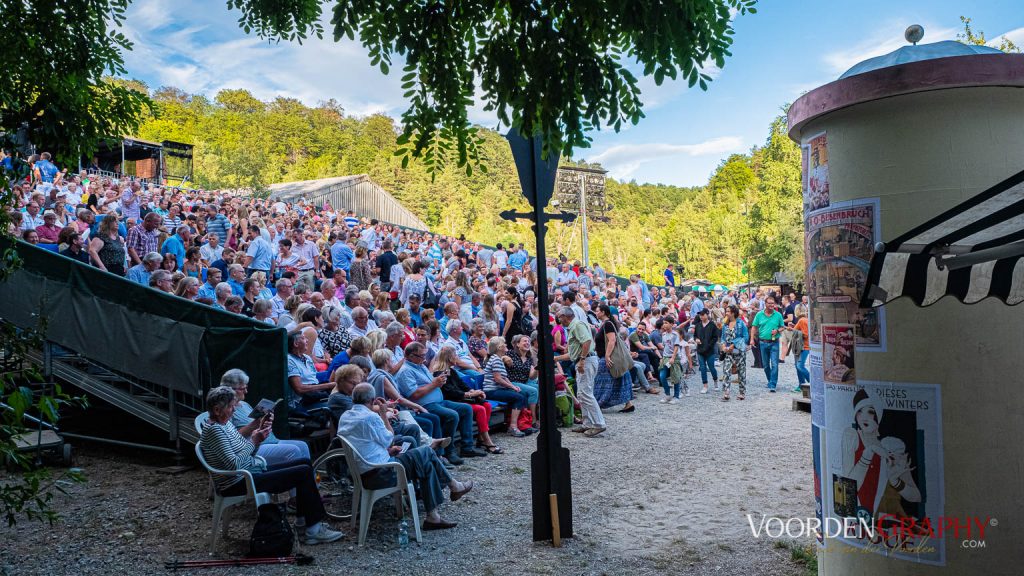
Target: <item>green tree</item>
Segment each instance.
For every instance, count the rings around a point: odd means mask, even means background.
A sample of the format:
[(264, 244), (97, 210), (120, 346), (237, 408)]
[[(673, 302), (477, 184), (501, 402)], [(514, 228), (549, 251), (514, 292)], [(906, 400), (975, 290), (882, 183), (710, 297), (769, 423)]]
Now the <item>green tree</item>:
[[(970, 17), (960, 16), (960, 20), (964, 28), (963, 32), (957, 34), (956, 38), (960, 43), (975, 45), (988, 45), (989, 43), (985, 36), (984, 32), (980, 30), (975, 31), (971, 25), (972, 20)], [(998, 49), (1007, 53), (1020, 53), (1021, 49), (1017, 45), (1004, 35), (1000, 39)]]
[[(403, 114), (399, 155), (419, 157), (432, 175), (453, 160), (470, 172), (473, 164), (480, 163), (482, 140), (478, 129), (469, 122), (468, 111), (479, 93), (488, 110), (493, 110), (504, 124), (520, 127), (523, 133), (542, 135), (546, 150), (571, 154), (571, 150), (589, 145), (588, 131), (605, 126), (619, 130), (624, 123), (637, 123), (643, 116), (638, 80), (626, 64), (632, 61), (659, 85), (667, 78), (684, 80), (705, 90), (712, 77), (701, 70), (707, 64), (723, 66), (732, 42), (734, 13), (755, 12), (754, 0), (676, 0), (671, 2), (590, 0), (521, 2), (505, 0), (470, 0), (459, 2), (410, 2), (402, 0), (354, 0), (334, 4), (332, 22), (334, 39), (358, 37), (369, 52), (371, 63), (387, 75), (397, 58), (403, 69), (402, 86), (411, 107)], [(323, 35), (321, 0), (227, 0), (230, 8), (241, 10), (240, 24), (244, 30), (272, 39), (299, 40)]]
[(125, 74), (122, 51), (132, 49), (129, 40), (119, 31), (129, 0), (61, 0), (52, 2), (5, 2), (0, 12), (0, 45), (4, 46), (4, 77), (0, 85), (0, 133), (12, 135), (23, 129), (29, 141), (68, 163), (76, 162), (79, 154), (91, 152), (103, 137), (132, 133), (150, 107), (148, 95), (131, 82), (114, 82), (105, 80), (105, 75)]

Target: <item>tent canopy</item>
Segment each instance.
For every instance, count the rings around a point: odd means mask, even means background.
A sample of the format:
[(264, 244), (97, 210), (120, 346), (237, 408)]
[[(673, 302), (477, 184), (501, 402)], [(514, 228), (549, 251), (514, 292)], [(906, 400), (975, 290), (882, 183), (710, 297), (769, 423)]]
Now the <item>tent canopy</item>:
[(877, 245), (861, 300), (861, 308), (879, 306), (902, 296), (908, 296), (919, 306), (928, 306), (948, 294), (969, 305), (991, 296), (1013, 306), (1024, 300), (1024, 264), (1020, 261), (1024, 253), (1024, 171), (1021, 171), (891, 241)]

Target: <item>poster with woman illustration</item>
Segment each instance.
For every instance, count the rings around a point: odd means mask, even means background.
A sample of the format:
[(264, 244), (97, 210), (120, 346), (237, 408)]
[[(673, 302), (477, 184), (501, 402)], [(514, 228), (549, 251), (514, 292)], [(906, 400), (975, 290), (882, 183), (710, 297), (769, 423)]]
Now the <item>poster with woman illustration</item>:
[(821, 328), (823, 347), (822, 359), (823, 381), (829, 383), (851, 383), (856, 381), (855, 366), (855, 357), (856, 340), (854, 332), (854, 326), (850, 324), (823, 324)]
[(944, 540), (930, 535), (921, 527), (944, 517), (944, 503), (940, 390), (937, 385), (868, 381), (854, 383), (825, 382), (827, 435), (823, 473), (826, 491), (825, 516), (854, 526), (839, 538), (848, 544), (904, 559), (935, 564), (945, 564)]
[(809, 316), (811, 345), (816, 347), (822, 344), (822, 326), (826, 324), (853, 324), (858, 351), (885, 351), (884, 308), (859, 309), (859, 299), (864, 287), (879, 229), (879, 203), (877, 198), (833, 203), (829, 208), (811, 214), (806, 221), (806, 239), (805, 252), (807, 260), (806, 287), (811, 303)]
[(804, 214), (828, 207), (830, 203), (830, 193), (829, 186), (827, 137), (824, 132), (810, 139), (807, 144), (802, 147), (803, 173), (803, 188)]

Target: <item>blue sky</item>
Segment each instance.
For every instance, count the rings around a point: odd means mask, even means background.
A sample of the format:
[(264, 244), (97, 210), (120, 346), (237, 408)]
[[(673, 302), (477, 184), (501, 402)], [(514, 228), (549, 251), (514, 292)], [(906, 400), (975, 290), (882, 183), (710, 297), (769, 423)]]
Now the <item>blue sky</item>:
[[(642, 79), (647, 118), (620, 133), (609, 130), (594, 133), (593, 148), (576, 152), (576, 157), (601, 162), (617, 178), (688, 186), (704, 184), (721, 159), (733, 152), (743, 152), (763, 142), (770, 122), (783, 106), (806, 91), (833, 80), (855, 63), (905, 46), (903, 31), (911, 23), (922, 24), (926, 30), (924, 42), (952, 39), (961, 28), (959, 15), (971, 16), (974, 27), (996, 42), (1003, 34), (1024, 47), (1024, 14), (1018, 1), (998, 0), (972, 4), (945, 0), (890, 2), (871, 0), (856, 2), (800, 2), (793, 0), (763, 0), (757, 14), (737, 17), (733, 53), (705, 92), (687, 89), (684, 83), (668, 83), (658, 87), (649, 79)], [(129, 11), (125, 32), (136, 46), (126, 57), (128, 76), (146, 81), (152, 88), (169, 84), (193, 93), (212, 95), (223, 88), (245, 88), (264, 100), (280, 95), (298, 98), (310, 105), (333, 98), (354, 116), (382, 112), (397, 118), (405, 108), (395, 66), (390, 77), (371, 67), (365, 49), (356, 42), (313, 39), (303, 44), (291, 43), (270, 44), (245, 34), (237, 25), (238, 12), (229, 12), (222, 0), (135, 0)], [(479, 107), (473, 111), (472, 120), (496, 128), (496, 120)]]

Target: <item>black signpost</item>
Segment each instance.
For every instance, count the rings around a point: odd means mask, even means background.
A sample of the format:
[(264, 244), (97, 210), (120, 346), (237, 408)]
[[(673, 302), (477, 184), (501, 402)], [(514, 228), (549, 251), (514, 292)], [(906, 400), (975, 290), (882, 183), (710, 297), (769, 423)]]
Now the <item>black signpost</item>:
[(531, 456), (533, 524), (533, 541), (552, 540), (553, 546), (560, 546), (562, 537), (573, 537), (571, 483), (569, 450), (561, 446), (561, 437), (556, 425), (554, 382), (554, 364), (549, 315), (547, 272), (545, 244), (546, 222), (551, 219), (571, 221), (576, 215), (564, 213), (549, 216), (544, 211), (552, 196), (558, 164), (558, 156), (553, 152), (546, 161), (541, 156), (542, 145), (539, 137), (525, 138), (513, 127), (506, 136), (510, 144), (524, 195), (533, 209), (532, 212), (521, 213), (506, 211), (501, 213), (502, 218), (509, 220), (528, 219), (533, 221), (536, 240), (537, 278), (537, 300), (539, 309), (538, 342), (539, 356), (540, 428), (537, 450)]

